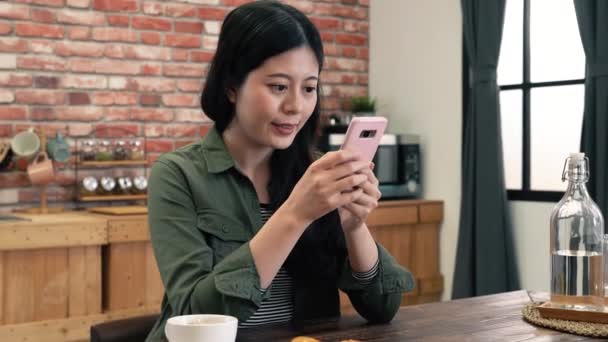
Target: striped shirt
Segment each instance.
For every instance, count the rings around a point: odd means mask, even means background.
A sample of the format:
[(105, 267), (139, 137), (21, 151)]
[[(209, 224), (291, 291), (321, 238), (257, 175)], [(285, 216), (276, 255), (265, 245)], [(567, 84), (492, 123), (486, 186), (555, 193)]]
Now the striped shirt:
[[(292, 318), (294, 309), (293, 300), (293, 279), (282, 266), (268, 288), (262, 290), (263, 292), (270, 291), (269, 297), (262, 301), (258, 309), (247, 321), (238, 323), (240, 328), (244, 328), (265, 325), (289, 322)], [(366, 272), (352, 272), (353, 277), (363, 284), (371, 283), (378, 272), (379, 268), (379, 261), (378, 259), (372, 269)], [(264, 224), (271, 216), (274, 212), (265, 204), (260, 204), (260, 212), (262, 219)]]

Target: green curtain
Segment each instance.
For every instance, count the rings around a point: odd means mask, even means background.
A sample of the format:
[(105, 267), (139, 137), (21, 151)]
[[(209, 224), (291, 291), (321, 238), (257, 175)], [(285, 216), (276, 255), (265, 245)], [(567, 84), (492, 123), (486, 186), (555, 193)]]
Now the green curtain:
[(574, 2), (579, 28), (586, 57), (586, 68), (585, 97), (583, 127), (581, 142), (581, 150), (589, 157), (590, 165), (590, 179), (588, 183), (589, 191), (601, 210), (604, 218), (607, 218), (608, 210), (608, 101), (608, 0), (575, 0)]
[(461, 0), (465, 46), (469, 64), (469, 96), (466, 100), (468, 105), (463, 116), (462, 192), (458, 243), (452, 297), (460, 298), (514, 290), (518, 288), (518, 274), (516, 269), (511, 228), (507, 205), (503, 166), (499, 99), (496, 72), (500, 48), (505, 8), (505, 0)]

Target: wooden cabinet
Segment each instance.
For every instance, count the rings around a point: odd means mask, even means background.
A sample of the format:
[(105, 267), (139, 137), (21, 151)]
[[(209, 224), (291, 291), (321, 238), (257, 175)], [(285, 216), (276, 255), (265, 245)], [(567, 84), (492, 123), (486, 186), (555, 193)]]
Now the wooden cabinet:
[[(383, 201), (379, 206), (370, 216), (367, 223), (374, 238), (388, 250), (398, 262), (412, 272), (415, 278), (415, 286), (414, 290), (405, 294), (402, 299), (402, 305), (418, 304), (436, 301), (440, 300), (443, 289), (443, 277), (439, 271), (439, 231), (443, 216), (443, 201), (400, 200), (398, 201)], [(352, 312), (353, 309), (347, 296), (341, 292), (341, 308), (343, 312)]]
[[(164, 291), (149, 238), (147, 215), (110, 216), (83, 212), (41, 215), (24, 215), (32, 221), (0, 224), (0, 337), (1, 342), (26, 341), (40, 341), (51, 342), (88, 340), (89, 326), (100, 322), (158, 312)], [(415, 275), (417, 288), (403, 296), (402, 305), (439, 301), (444, 281), (439, 271), (438, 257), (439, 229), (443, 216), (443, 203), (439, 201), (384, 201), (370, 216), (368, 224), (373, 235), (397, 260)], [(344, 294), (342, 304), (343, 313), (353, 310)]]

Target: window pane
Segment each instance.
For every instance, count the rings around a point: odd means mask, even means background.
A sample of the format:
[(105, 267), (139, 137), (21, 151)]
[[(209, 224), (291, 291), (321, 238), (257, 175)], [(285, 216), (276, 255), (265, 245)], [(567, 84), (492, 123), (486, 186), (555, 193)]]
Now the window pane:
[(523, 141), (522, 96), (522, 90), (500, 91), (501, 122), (502, 132), (503, 158), (506, 188), (512, 190), (522, 190), (522, 147)]
[(540, 82), (561, 80), (578, 79), (584, 78), (585, 68), (585, 58), (575, 13), (574, 5), (572, 0), (531, 0), (530, 38), (531, 82)]
[(540, 88), (532, 89), (531, 94), (531, 190), (564, 191), (567, 184), (561, 182), (561, 177), (564, 161), (570, 152), (580, 152), (580, 142), (584, 102), (584, 85), (576, 85)]
[(508, 0), (506, 3), (505, 15), (502, 40), (500, 50), (499, 62), (498, 66), (497, 75), (499, 85), (515, 84), (522, 83), (523, 72), (523, 0)]

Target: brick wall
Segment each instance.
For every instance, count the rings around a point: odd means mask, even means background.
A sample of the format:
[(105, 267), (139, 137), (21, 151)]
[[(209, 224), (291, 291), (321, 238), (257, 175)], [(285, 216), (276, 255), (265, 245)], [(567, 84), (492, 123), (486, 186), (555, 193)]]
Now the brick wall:
[[(222, 18), (233, 8), (247, 0), (194, 0), (158, 1), (133, 0), (14, 0), (0, 2), (0, 139), (9, 140), (15, 134), (30, 127), (44, 127), (50, 137), (58, 130), (67, 135), (73, 149), (77, 139), (91, 138), (120, 137), (128, 133), (145, 138), (149, 161), (154, 160), (160, 154), (200, 139), (207, 131), (209, 122), (199, 108), (199, 92), (216, 46)], [(368, 48), (369, 0), (285, 0), (309, 16), (321, 31), (326, 51), (326, 68), (322, 75), (323, 115), (343, 111), (347, 96), (367, 94), (368, 74)], [(25, 173), (21, 171), (0, 171), (0, 212), (22, 206), (32, 206), (38, 199), (39, 188), (31, 187)], [(57, 164), (57, 182), (48, 188), (49, 200), (68, 207), (73, 206), (75, 195), (75, 169), (72, 161), (61, 165)], [(79, 170), (78, 178), (88, 173), (99, 175), (108, 170)], [(140, 171), (127, 169), (111, 171), (127, 174)]]

